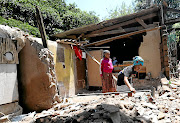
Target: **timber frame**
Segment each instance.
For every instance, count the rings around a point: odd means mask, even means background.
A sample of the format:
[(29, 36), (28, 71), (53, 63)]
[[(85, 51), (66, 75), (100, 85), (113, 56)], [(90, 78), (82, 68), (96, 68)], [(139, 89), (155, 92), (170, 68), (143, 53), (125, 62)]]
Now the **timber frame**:
[(168, 30), (173, 30), (171, 29), (167, 29), (167, 26), (175, 23), (180, 22), (180, 18), (167, 19), (167, 12), (180, 13), (180, 10), (175, 9), (173, 8), (169, 8), (166, 3), (163, 2), (163, 4), (159, 6), (156, 5), (149, 8), (136, 13), (131, 14), (108, 20), (95, 24), (93, 24), (73, 29), (60, 33), (54, 35), (52, 36), (61, 39), (66, 39), (70, 38), (75, 40), (79, 43), (81, 44), (81, 42), (87, 42), (80, 45), (85, 49), (91, 47), (91, 50), (93, 46), (94, 47), (102, 45), (113, 41), (119, 39), (127, 38), (131, 38), (131, 36), (138, 35), (142, 35), (146, 34), (146, 32), (154, 30), (160, 30), (161, 41), (160, 45), (161, 59), (161, 66), (163, 73), (164, 71), (167, 77), (169, 76), (168, 61), (168, 56), (163, 54), (167, 54), (167, 48), (168, 50), (167, 44)]

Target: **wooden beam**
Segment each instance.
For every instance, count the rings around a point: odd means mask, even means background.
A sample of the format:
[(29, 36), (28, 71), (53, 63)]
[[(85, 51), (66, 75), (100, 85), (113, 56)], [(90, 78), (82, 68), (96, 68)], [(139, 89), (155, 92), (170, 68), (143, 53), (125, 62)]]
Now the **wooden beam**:
[(84, 46), (86, 47), (95, 45), (96, 46), (97, 46), (110, 42), (114, 40), (125, 38), (126, 38), (133, 35), (139, 34), (144, 32), (156, 30), (162, 28), (160, 27), (156, 27), (154, 28), (144, 29), (142, 30), (129, 33), (122, 35), (117, 36), (102, 40), (95, 42), (85, 45)]
[(126, 31), (126, 33), (134, 31), (139, 31), (137, 30), (145, 29), (141, 26), (137, 27), (134, 27), (122, 29), (109, 31), (99, 33), (93, 34), (89, 34), (88, 37), (95, 37), (99, 36), (108, 35), (116, 34), (125, 33)]
[(177, 31), (180, 30), (180, 28), (171, 28), (166, 31), (171, 32), (173, 30)]
[(143, 20), (139, 18), (135, 18), (136, 21), (146, 29), (148, 27), (147, 24), (145, 24)]
[(161, 10), (160, 8), (161, 18), (161, 25), (164, 25), (164, 10), (162, 5), (160, 5)]
[(70, 35), (65, 38), (73, 39), (77, 39), (76, 35)]
[(153, 13), (158, 13), (159, 9), (159, 7), (157, 6), (153, 6), (153, 7), (140, 11), (140, 12), (127, 15), (123, 16), (113, 19), (104, 21), (97, 24), (93, 24), (77, 28), (73, 29), (60, 33), (53, 35), (53, 37), (57, 37), (61, 38), (61, 39), (66, 37), (66, 36), (74, 34), (79, 35), (83, 33), (86, 33), (101, 29), (108, 26), (111, 26), (107, 24), (110, 22), (111, 22), (116, 25), (120, 23), (128, 21), (133, 19), (137, 17), (141, 17), (147, 15), (149, 15)]
[[(144, 27), (140, 26), (138, 27), (132, 27), (123, 29), (122, 26), (120, 29), (116, 30), (108, 31), (94, 34), (90, 34), (87, 36), (91, 38), (92, 37), (94, 37), (106, 35), (110, 35), (124, 33), (128, 33), (134, 31), (136, 31), (144, 29)], [(157, 23), (154, 23), (152, 24), (147, 25), (147, 29), (149, 27), (150, 28), (151, 27), (152, 28), (160, 25), (157, 25)]]
[(57, 40), (56, 42), (58, 43), (71, 45), (79, 45), (81, 44), (76, 41), (66, 41), (62, 39), (63, 40)]
[[(111, 19), (104, 22), (106, 23), (113, 22), (113, 24), (116, 24), (128, 21), (133, 19), (137, 17), (142, 17), (146, 15), (148, 15), (154, 13), (158, 13), (156, 12), (160, 9), (159, 8), (158, 6), (154, 6), (151, 8), (142, 10), (142, 11), (135, 13), (123, 16), (113, 19)], [(104, 24), (105, 26), (107, 25), (105, 24)]]
[(36, 6), (36, 15), (37, 23), (41, 36), (44, 48), (48, 48), (48, 46), (46, 34), (43, 21), (41, 13), (39, 8)]
[(169, 8), (168, 6), (167, 11), (175, 12), (176, 13), (180, 13), (180, 10), (172, 8)]
[(94, 49), (109, 49), (110, 47), (111, 46), (107, 46), (105, 47), (89, 47), (87, 48)]
[[(105, 27), (101, 29), (94, 31), (93, 31), (89, 34), (93, 34), (102, 32), (110, 30), (116, 29), (120, 27), (128, 25), (134, 23), (136, 23), (136, 20), (135, 19), (131, 19), (133, 20), (126, 21), (119, 24), (113, 25), (114, 26)], [(150, 19), (148, 18), (152, 18), (158, 15), (156, 14), (158, 13), (153, 13), (149, 14), (145, 16), (140, 17), (140, 19), (145, 20)], [(87, 35), (84, 36), (87, 37), (88, 37), (88, 33)]]
[(176, 18), (174, 19), (170, 19), (165, 21), (165, 24), (169, 25), (174, 24), (180, 22), (180, 18)]
[[(123, 35), (118, 37), (117, 39), (119, 39), (126, 38), (133, 35), (139, 34), (145, 32), (156, 30), (161, 28), (157, 27), (156, 27), (154, 28), (146, 29), (134, 32)], [(112, 39), (110, 40), (108, 42), (108, 40), (101, 43), (95, 44), (95, 46), (98, 46), (103, 44), (106, 43), (113, 41), (114, 39)], [(116, 40), (116, 39), (115, 39), (115, 40)]]

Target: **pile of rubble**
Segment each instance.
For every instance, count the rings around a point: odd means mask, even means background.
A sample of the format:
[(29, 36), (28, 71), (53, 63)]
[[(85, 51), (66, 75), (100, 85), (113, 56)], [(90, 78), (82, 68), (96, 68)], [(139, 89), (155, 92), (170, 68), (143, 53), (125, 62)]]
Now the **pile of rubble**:
[(151, 96), (151, 92), (138, 92), (131, 97), (129, 97), (127, 93), (121, 93), (118, 95), (113, 94), (109, 95), (100, 95), (94, 96), (96, 95), (86, 96), (78, 96), (64, 100), (64, 102), (57, 104), (52, 108), (46, 111), (39, 113), (34, 112), (26, 115), (23, 115), (13, 118), (12, 121), (29, 122), (43, 123), (47, 123), (51, 122), (54, 123), (58, 122), (77, 123), (88, 123), (92, 122), (99, 123), (103, 122), (104, 123), (121, 123), (119, 122), (126, 123), (144, 123), (148, 122), (159, 123), (179, 123), (180, 119), (180, 82), (171, 82), (167, 81), (160, 86), (155, 94), (155, 98)]

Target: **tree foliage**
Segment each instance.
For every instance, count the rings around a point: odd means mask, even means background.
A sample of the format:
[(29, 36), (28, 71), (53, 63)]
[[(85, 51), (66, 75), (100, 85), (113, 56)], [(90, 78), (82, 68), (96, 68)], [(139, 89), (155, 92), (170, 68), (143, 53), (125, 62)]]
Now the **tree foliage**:
[(31, 26), (27, 23), (24, 23), (21, 21), (16, 20), (11, 18), (7, 19), (4, 18), (0, 16), (0, 24), (3, 25), (7, 25), (11, 27), (17, 27), (26, 32), (27, 32), (32, 35), (36, 35), (36, 36), (40, 37), (40, 35), (39, 30), (35, 27)]
[(132, 5), (127, 6), (125, 3), (126, 2), (121, 2), (123, 3), (119, 6), (116, 6), (115, 9), (108, 10), (108, 16), (104, 18), (107, 19), (111, 19), (122, 16), (130, 14), (134, 12), (134, 9)]
[[(135, 0), (136, 7), (135, 8), (136, 11), (141, 11), (139, 10), (145, 9), (151, 6), (152, 5), (157, 4), (155, 5), (160, 5), (163, 0)], [(174, 8), (180, 8), (180, 1), (178, 0), (164, 0), (167, 4), (169, 7)]]
[[(139, 10), (145, 9), (153, 5), (159, 5), (163, 4), (162, 2), (163, 0), (140, 0), (135, 0), (135, 10), (137, 11), (141, 11)], [(166, 5), (171, 8), (180, 9), (180, 1), (178, 0), (164, 0), (164, 1), (168, 4)], [(180, 14), (169, 12), (167, 12), (167, 19), (177, 18), (180, 17)], [(178, 24), (173, 25), (173, 28), (179, 28), (180, 25), (177, 23)], [(180, 31), (176, 31), (177, 35), (180, 35)], [(168, 28), (171, 28), (172, 26), (168, 26)]]
[[(75, 4), (75, 3), (67, 5), (65, 1), (63, 0), (0, 0), (0, 16), (1, 16), (6, 19), (10, 18), (13, 19), (21, 21), (24, 23), (28, 23), (29, 25), (33, 27), (37, 27), (35, 15), (35, 6), (39, 6), (40, 9), (42, 14), (46, 32), (49, 37), (53, 34), (68, 30), (74, 28), (89, 24), (96, 23), (100, 20), (99, 19), (95, 14), (94, 12), (89, 12), (81, 11)], [(38, 35), (39, 34), (35, 35), (38, 36)]]

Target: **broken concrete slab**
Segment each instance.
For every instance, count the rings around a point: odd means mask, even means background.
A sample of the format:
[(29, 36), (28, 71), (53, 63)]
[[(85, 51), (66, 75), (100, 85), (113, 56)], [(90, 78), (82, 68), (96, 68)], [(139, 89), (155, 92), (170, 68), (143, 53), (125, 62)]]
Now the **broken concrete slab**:
[(54, 100), (57, 93), (56, 82), (57, 82), (56, 77), (55, 71), (53, 58), (52, 54), (48, 49), (44, 49), (41, 44), (35, 43), (35, 40), (31, 41), (30, 39), (26, 39), (26, 44), (25, 46), (20, 53), (19, 56), (20, 65), (18, 66), (19, 72), (19, 80), (21, 93), (20, 97), (22, 104), (23, 108), (27, 111), (35, 111), (39, 112), (45, 109), (48, 109), (52, 107), (55, 100)]

